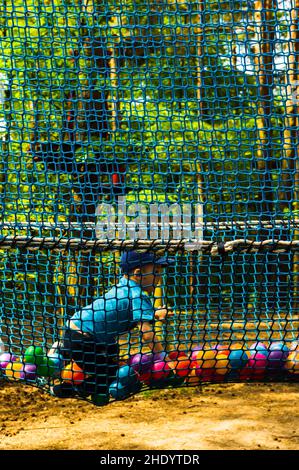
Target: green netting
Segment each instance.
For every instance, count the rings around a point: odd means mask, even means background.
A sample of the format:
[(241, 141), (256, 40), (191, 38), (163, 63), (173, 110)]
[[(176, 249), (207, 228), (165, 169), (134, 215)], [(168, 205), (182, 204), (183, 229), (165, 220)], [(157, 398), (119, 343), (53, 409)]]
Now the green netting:
[[(4, 380), (19, 380), (58, 395), (74, 395), (100, 404), (151, 388), (196, 385), (207, 382), (258, 380), (298, 380), (298, 347), (298, 168), (299, 0), (227, 1), (200, 0), (159, 2), (119, 0), (3, 0), (0, 21), (0, 221), (1, 345), (1, 373)], [(123, 289), (110, 290), (124, 280), (120, 254), (134, 250), (174, 259), (151, 297), (152, 306), (143, 319), (131, 296), (150, 300), (138, 286), (143, 280), (135, 274), (122, 299), (117, 296)], [(93, 330), (81, 321), (79, 337), (70, 345), (69, 319), (87, 306), (93, 305)], [(98, 301), (109, 292), (114, 294), (114, 305), (104, 303), (101, 328), (96, 319)], [(170, 315), (161, 323), (149, 319), (165, 303)], [(113, 340), (108, 334), (114, 315), (118, 322)], [(75, 379), (71, 370), (80, 366), (83, 371)], [(156, 353), (163, 349), (164, 355), (150, 356), (153, 345)], [(141, 328), (150, 328), (147, 336), (140, 333)]]

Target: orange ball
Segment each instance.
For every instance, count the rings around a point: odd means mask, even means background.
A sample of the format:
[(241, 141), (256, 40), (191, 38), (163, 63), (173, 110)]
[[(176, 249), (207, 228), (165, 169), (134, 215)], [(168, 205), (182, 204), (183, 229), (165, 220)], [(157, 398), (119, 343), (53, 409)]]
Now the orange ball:
[[(190, 372), (190, 365), (191, 361), (187, 358), (185, 357), (181, 357), (177, 362), (176, 366), (175, 367), (175, 372), (178, 376), (183, 377), (187, 377)], [(180, 360), (181, 359), (183, 360)]]
[(81, 368), (74, 362), (73, 362), (69, 364), (62, 370), (61, 377), (65, 382), (77, 385), (77, 384), (81, 384), (84, 380), (85, 376)]

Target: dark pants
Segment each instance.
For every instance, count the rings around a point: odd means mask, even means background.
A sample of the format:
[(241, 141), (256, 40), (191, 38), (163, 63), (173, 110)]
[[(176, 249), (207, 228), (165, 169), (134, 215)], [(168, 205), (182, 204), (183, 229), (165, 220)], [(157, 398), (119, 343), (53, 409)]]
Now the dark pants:
[(79, 389), (88, 394), (108, 394), (109, 386), (115, 379), (118, 368), (118, 357), (119, 351), (117, 343), (110, 345), (96, 342), (93, 335), (85, 335), (70, 329), (66, 329), (64, 337), (64, 345), (61, 351), (64, 357), (74, 361), (83, 371), (86, 377)]

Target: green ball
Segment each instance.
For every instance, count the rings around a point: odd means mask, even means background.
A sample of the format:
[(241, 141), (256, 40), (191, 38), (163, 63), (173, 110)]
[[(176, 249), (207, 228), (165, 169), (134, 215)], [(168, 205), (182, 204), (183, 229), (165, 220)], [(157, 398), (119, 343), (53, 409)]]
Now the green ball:
[(109, 396), (103, 394), (99, 394), (97, 395), (93, 395), (92, 397), (92, 401), (94, 405), (99, 406), (104, 406), (108, 404), (109, 402)]
[(50, 359), (46, 357), (44, 357), (42, 363), (40, 363), (37, 367), (37, 375), (44, 377), (51, 377), (55, 374), (56, 370), (55, 363)]
[(31, 346), (26, 349), (24, 356), (24, 362), (27, 363), (38, 365), (42, 364), (44, 359), (44, 352), (42, 348), (34, 346)]

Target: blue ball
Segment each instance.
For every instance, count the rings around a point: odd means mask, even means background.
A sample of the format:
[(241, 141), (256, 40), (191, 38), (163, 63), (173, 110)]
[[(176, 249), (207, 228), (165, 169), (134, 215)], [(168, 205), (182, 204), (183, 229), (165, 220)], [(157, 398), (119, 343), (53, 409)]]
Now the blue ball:
[(126, 398), (130, 395), (130, 392), (127, 387), (124, 386), (120, 383), (116, 381), (112, 383), (109, 388), (109, 392), (114, 399), (118, 400), (122, 400)]
[(244, 367), (247, 363), (249, 358), (245, 351), (241, 350), (237, 349), (239, 350), (231, 350), (229, 355), (228, 357), (229, 361), (229, 365), (231, 369), (238, 369)]
[(136, 384), (128, 385), (124, 385), (119, 382), (115, 381), (109, 386), (109, 391), (112, 397), (117, 400), (123, 400), (128, 397), (133, 393), (137, 393), (141, 388), (141, 384), (137, 382)]
[(138, 382), (138, 378), (133, 368), (127, 365), (126, 366), (120, 367), (117, 372), (116, 377), (116, 382), (117, 382), (123, 385), (129, 385), (134, 384)]

